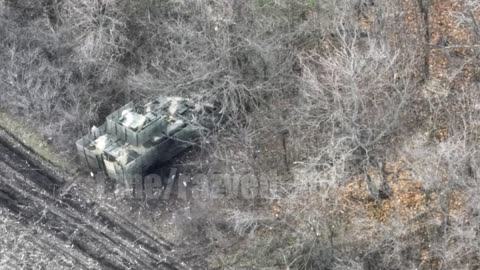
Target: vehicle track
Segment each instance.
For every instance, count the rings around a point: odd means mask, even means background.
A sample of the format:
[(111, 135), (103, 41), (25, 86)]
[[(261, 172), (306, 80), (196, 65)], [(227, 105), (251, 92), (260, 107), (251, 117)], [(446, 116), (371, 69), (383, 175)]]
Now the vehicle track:
[[(28, 226), (38, 226), (64, 243), (71, 246), (83, 256), (69, 254), (78, 264), (78, 268), (93, 269), (84, 258), (93, 258), (102, 269), (190, 269), (184, 263), (174, 257), (173, 244), (161, 238), (151, 235), (111, 209), (97, 205), (85, 194), (78, 188), (74, 187), (59, 195), (66, 182), (56, 177), (45, 168), (41, 167), (20, 149), (12, 146), (0, 138), (0, 206), (8, 209), (18, 217), (22, 223)], [(59, 252), (66, 252), (59, 247)]]

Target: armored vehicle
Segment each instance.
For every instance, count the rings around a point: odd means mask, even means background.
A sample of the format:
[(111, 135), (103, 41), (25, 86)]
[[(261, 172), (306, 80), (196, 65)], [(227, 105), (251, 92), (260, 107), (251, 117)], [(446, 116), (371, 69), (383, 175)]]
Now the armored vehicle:
[(160, 97), (138, 107), (133, 102), (129, 103), (107, 116), (105, 123), (99, 127), (93, 127), (90, 133), (78, 140), (76, 144), (79, 155), (82, 161), (93, 174), (102, 171), (110, 178), (116, 180), (126, 185), (130, 185), (134, 175), (144, 175), (149, 168), (156, 164), (168, 161), (191, 146), (206, 128), (207, 122), (212, 123), (209, 112), (213, 111), (213, 106), (206, 104), (197, 103), (190, 99), (178, 97)]

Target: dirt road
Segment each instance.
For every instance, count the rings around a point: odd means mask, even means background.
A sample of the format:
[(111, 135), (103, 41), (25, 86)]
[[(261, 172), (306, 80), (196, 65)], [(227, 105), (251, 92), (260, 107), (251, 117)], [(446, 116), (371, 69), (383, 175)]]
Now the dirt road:
[(76, 265), (75, 269), (190, 269), (181, 260), (176, 258), (173, 244), (140, 228), (111, 209), (96, 204), (79, 188), (74, 187), (66, 189), (66, 182), (30, 158), (23, 150), (20, 145), (13, 146), (0, 138), (0, 207), (7, 209), (10, 214), (19, 220), (22, 225), (42, 232), (39, 242), (43, 242), (60, 256), (67, 257)]

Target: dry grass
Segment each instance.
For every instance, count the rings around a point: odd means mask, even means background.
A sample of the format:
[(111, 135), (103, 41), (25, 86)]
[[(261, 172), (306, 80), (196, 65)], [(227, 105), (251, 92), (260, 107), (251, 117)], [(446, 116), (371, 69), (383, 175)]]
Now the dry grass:
[(0, 111), (0, 128), (4, 129), (11, 134), (14, 134), (18, 139), (20, 141), (31, 149), (35, 149), (36, 153), (53, 164), (65, 171), (70, 171), (71, 167), (67, 159), (63, 156), (59, 155), (54, 146), (50, 144), (48, 138), (43, 137), (39, 135), (36, 131), (26, 125), (21, 119), (12, 117), (12, 116)]
[[(67, 254), (58, 254), (58, 252), (50, 249), (51, 241), (40, 229), (28, 228), (19, 222), (16, 218), (6, 211), (1, 209), (2, 220), (0, 222), (0, 231), (3, 236), (0, 241), (0, 269), (57, 269), (61, 270), (72, 269), (76, 269), (75, 261)], [(91, 266), (96, 267), (95, 263), (92, 262)]]

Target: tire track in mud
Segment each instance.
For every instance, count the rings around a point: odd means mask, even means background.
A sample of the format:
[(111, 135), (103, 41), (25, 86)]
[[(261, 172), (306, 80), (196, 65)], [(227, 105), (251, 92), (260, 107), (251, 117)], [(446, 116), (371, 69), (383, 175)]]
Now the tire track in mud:
[[(65, 183), (62, 179), (58, 179), (37, 165), (22, 152), (0, 139), (0, 206), (8, 209), (19, 218), (22, 223), (27, 226), (37, 226), (54, 236), (61, 242), (74, 248), (75, 252), (83, 255), (67, 254), (78, 263), (78, 268), (93, 269), (85, 258), (92, 258), (104, 269), (190, 269), (180, 261), (174, 258), (172, 253), (173, 245), (165, 240), (152, 236), (143, 230), (109, 209), (96, 205), (91, 201), (76, 188), (72, 188), (62, 196), (57, 195)], [(65, 253), (64, 249), (58, 248), (59, 252)]]

